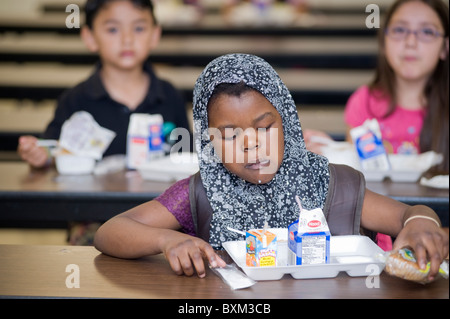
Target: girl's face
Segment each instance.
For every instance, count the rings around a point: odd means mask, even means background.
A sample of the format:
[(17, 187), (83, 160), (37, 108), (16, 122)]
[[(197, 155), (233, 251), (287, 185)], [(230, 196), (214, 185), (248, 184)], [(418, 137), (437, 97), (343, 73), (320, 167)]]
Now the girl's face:
[(86, 27), (82, 30), (82, 36), (87, 46), (92, 52), (96, 52), (101, 56), (103, 64), (112, 65), (120, 69), (129, 69), (137, 67), (141, 67), (142, 63), (146, 60), (151, 50), (158, 44), (160, 36), (160, 28), (154, 24), (151, 14), (148, 10), (141, 9), (135, 6), (129, 1), (113, 1), (100, 10), (94, 20), (92, 30)]
[[(436, 37), (427, 42), (419, 40), (416, 34), (411, 32), (403, 39), (396, 39), (388, 33), (385, 37), (385, 51), (386, 57), (390, 65), (393, 69), (398, 79), (410, 81), (422, 80), (425, 81), (430, 77), (440, 59), (445, 59), (448, 53), (448, 38), (444, 40), (443, 36)], [(425, 4), (419, 1), (413, 1), (402, 4), (392, 16), (388, 26), (389, 32), (395, 30), (426, 31), (424, 32), (436, 31), (444, 35), (444, 30), (439, 18), (432, 8)]]
[(246, 181), (256, 184), (263, 184), (269, 182), (274, 177), (282, 162), (284, 151), (284, 136), (281, 116), (268, 100), (260, 93), (252, 90), (245, 93), (239, 97), (221, 94), (209, 105), (208, 117), (211, 140), (215, 150), (228, 170)]

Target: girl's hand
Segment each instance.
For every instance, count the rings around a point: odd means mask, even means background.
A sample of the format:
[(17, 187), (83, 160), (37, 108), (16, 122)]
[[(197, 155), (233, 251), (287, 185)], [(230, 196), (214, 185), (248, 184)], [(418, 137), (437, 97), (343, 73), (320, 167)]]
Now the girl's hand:
[[(334, 140), (326, 133), (318, 130), (308, 129), (304, 129), (303, 132), (303, 136), (306, 146), (308, 150), (317, 154), (322, 154), (322, 148), (327, 145), (320, 141), (328, 141), (332, 142)], [(319, 137), (319, 139), (315, 139), (315, 137)]]
[(32, 166), (38, 168), (43, 167), (46, 165), (48, 158), (48, 153), (44, 148), (37, 146), (37, 138), (33, 136), (22, 136), (19, 138), (18, 153), (22, 159), (29, 163)]
[(202, 278), (206, 276), (206, 272), (205, 268), (204, 259), (206, 259), (212, 267), (225, 267), (226, 263), (218, 256), (210, 245), (210, 244), (199, 238), (176, 232), (170, 239), (166, 239), (162, 250), (164, 254), (169, 262), (171, 267), (177, 275), (183, 275), (192, 276), (196, 272), (199, 277)]
[(398, 235), (393, 248), (395, 250), (404, 247), (409, 247), (414, 251), (420, 268), (425, 269), (428, 261), (430, 261), (430, 269), (428, 277), (429, 281), (433, 280), (438, 273), (440, 265), (449, 252), (449, 239), (447, 233), (442, 228), (438, 227), (433, 221), (418, 218), (408, 222)]

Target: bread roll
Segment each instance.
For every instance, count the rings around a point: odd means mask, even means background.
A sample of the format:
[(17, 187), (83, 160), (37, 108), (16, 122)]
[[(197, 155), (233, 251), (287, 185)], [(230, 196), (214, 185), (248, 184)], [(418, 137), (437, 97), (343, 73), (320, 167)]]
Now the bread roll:
[(425, 269), (420, 269), (414, 254), (411, 250), (404, 248), (397, 251), (393, 251), (387, 256), (385, 270), (390, 274), (404, 279), (421, 283), (425, 283), (429, 282), (427, 277), (429, 272), (430, 267), (430, 263), (428, 263)]

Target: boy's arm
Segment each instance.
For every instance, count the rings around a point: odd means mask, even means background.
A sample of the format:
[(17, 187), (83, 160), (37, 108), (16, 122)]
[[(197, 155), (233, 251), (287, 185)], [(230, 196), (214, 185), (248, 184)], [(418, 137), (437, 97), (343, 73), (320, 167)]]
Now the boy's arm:
[(38, 138), (32, 136), (20, 136), (17, 151), (21, 158), (34, 168), (42, 168), (51, 163), (51, 158), (50, 160), (49, 154), (46, 149), (37, 145)]
[[(414, 250), (420, 267), (424, 269), (428, 259), (431, 263), (430, 274), (430, 279), (434, 277), (438, 272), (440, 263), (448, 255), (449, 245), (449, 238), (439, 225), (440, 221), (436, 213), (428, 207), (422, 205), (410, 206), (367, 190), (364, 198), (363, 209), (361, 219), (361, 226), (370, 230), (387, 234), (392, 236), (397, 237), (394, 243), (394, 249), (409, 246)], [(421, 216), (420, 218), (409, 219), (414, 216)]]

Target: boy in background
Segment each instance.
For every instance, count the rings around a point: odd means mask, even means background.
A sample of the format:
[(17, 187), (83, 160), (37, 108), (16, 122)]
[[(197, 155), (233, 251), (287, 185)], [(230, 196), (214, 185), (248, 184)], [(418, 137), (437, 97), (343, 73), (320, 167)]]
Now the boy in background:
[[(149, 55), (159, 42), (161, 34), (161, 29), (154, 16), (153, 6), (150, 0), (87, 0), (85, 8), (86, 22), (81, 31), (81, 38), (89, 50), (99, 55), (100, 61), (94, 72), (88, 79), (62, 94), (58, 102), (54, 117), (48, 126), (42, 137), (48, 139), (59, 139), (62, 125), (73, 113), (83, 110), (91, 114), (99, 125), (115, 132), (116, 136), (103, 155), (126, 154), (127, 132), (131, 114), (138, 113), (161, 114), (165, 123), (171, 123), (177, 128), (185, 128), (191, 133), (185, 107), (185, 102), (180, 93), (168, 82), (158, 78), (147, 61)], [(50, 165), (52, 160), (46, 149), (37, 145), (37, 138), (33, 136), (20, 136), (18, 150), (19, 155), (33, 167), (38, 168)], [(96, 230), (100, 225), (96, 223), (70, 223), (68, 239), (71, 244), (91, 245)]]
[[(60, 97), (53, 120), (49, 124), (42, 137), (48, 139), (58, 139), (64, 122), (75, 112), (83, 110), (91, 114), (99, 125), (114, 131), (117, 135), (103, 155), (125, 154), (129, 120), (132, 113), (162, 114), (164, 122), (170, 122), (176, 127), (190, 130), (185, 107), (185, 101), (177, 90), (168, 82), (158, 78), (147, 61), (149, 55), (159, 42), (161, 34), (161, 29), (155, 18), (151, 0), (88, 0), (85, 7), (86, 22), (81, 31), (81, 38), (89, 50), (98, 54), (100, 61), (93, 74), (85, 81), (67, 91)], [(38, 146), (36, 137), (22, 135), (19, 139), (18, 154), (33, 167), (39, 168), (50, 164), (51, 160), (46, 149)]]

